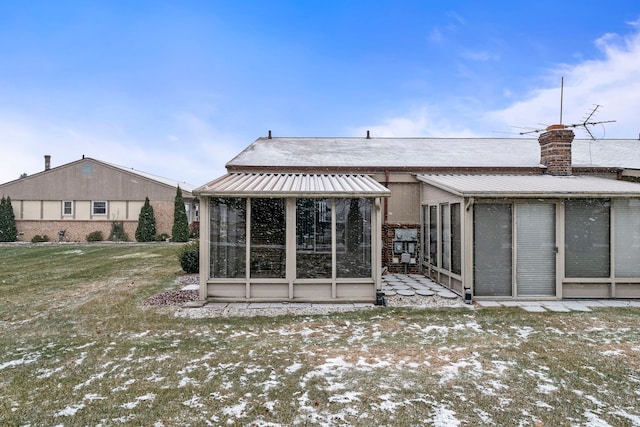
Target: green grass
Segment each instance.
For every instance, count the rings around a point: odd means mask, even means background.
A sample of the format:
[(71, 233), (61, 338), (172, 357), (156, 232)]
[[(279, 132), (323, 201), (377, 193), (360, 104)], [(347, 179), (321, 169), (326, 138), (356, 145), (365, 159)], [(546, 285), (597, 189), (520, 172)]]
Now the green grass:
[(142, 307), (142, 302), (153, 294), (177, 288), (173, 281), (181, 273), (176, 254), (182, 245), (168, 244), (0, 245), (0, 425), (133, 425), (358, 425), (501, 425), (566, 426), (601, 422), (616, 426), (640, 426), (640, 309), (606, 309), (585, 313), (529, 313), (519, 309), (381, 309), (321, 316), (191, 319), (173, 316), (173, 307)]

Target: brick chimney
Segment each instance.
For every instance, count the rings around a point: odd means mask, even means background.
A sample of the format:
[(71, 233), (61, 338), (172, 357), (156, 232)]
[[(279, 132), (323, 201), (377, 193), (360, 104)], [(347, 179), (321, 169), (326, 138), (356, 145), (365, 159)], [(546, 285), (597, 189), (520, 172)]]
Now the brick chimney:
[(566, 129), (564, 125), (558, 124), (547, 127), (546, 132), (542, 133), (538, 139), (541, 150), (541, 158), (540, 163), (546, 167), (549, 174), (559, 176), (568, 176), (572, 175), (572, 159), (571, 152), (572, 142), (575, 136), (572, 130)]
[(46, 155), (44, 156), (45, 164), (45, 171), (46, 171), (50, 170), (51, 166), (51, 157), (50, 155)]

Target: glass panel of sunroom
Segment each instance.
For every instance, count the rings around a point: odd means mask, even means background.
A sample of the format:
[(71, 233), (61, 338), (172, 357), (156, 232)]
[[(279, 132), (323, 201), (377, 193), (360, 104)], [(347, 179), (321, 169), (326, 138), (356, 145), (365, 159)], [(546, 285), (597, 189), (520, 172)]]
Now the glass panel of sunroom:
[(450, 245), (451, 241), (450, 226), (450, 218), (449, 207), (448, 203), (440, 205), (441, 219), (440, 237), (441, 245), (441, 250), (440, 254), (441, 258), (440, 266), (446, 270), (450, 270)]
[(355, 198), (351, 199), (336, 199), (336, 253), (337, 277), (344, 278), (362, 278), (371, 277), (372, 273), (371, 268), (371, 200), (362, 198)]
[(245, 258), (246, 250), (246, 198), (212, 198), (210, 202), (210, 274), (212, 278), (244, 278), (246, 274)]
[(460, 203), (450, 204), (451, 216), (451, 272), (455, 274), (461, 274), (462, 264), (461, 230), (461, 207)]
[(586, 277), (601, 278), (610, 276), (610, 201), (606, 199), (577, 199), (565, 201), (565, 277), (588, 278)]
[(481, 296), (512, 296), (512, 208), (511, 204), (476, 204), (474, 208), (474, 294)]
[(614, 199), (613, 204), (615, 231), (614, 233), (615, 241), (615, 273), (616, 277), (627, 278), (636, 278), (640, 277), (640, 199)]
[(429, 263), (432, 265), (437, 266), (437, 247), (438, 229), (437, 206), (434, 205), (429, 207), (429, 246)]
[(286, 225), (285, 198), (256, 198), (251, 200), (250, 247), (250, 277), (255, 278), (284, 278), (286, 273), (285, 263), (286, 245)]
[(296, 199), (296, 260), (297, 268), (296, 277), (301, 278), (332, 278), (331, 207), (331, 199)]

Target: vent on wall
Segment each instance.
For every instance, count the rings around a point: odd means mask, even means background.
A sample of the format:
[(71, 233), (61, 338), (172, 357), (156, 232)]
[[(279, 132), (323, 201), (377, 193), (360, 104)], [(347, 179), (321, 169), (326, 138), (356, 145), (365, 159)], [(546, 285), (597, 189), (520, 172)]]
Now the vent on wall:
[(93, 168), (91, 163), (83, 163), (82, 166), (82, 175), (85, 176), (92, 176)]

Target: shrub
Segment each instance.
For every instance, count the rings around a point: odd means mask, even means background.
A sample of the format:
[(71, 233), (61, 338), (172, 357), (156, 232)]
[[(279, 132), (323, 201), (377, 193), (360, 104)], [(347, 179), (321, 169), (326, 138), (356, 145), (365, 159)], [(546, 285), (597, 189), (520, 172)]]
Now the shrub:
[(103, 241), (104, 237), (102, 231), (94, 231), (90, 233), (86, 236), (87, 243), (88, 242), (92, 242)]
[(138, 225), (136, 229), (135, 236), (136, 240), (140, 242), (149, 242), (155, 240), (156, 228), (156, 220), (155, 220), (153, 207), (150, 205), (149, 198), (146, 196), (144, 204), (140, 212), (138, 221)]
[(187, 242), (189, 238), (189, 226), (183, 197), (182, 196), (182, 191), (178, 185), (174, 203), (174, 220), (172, 230), (172, 241), (177, 242)]
[(0, 200), (0, 242), (13, 242), (17, 240), (17, 230), (15, 221), (15, 217), (12, 206), (10, 197), (5, 198), (4, 195)]
[(32, 243), (36, 243), (49, 242), (49, 238), (46, 234), (44, 235), (35, 235), (31, 240)]
[(157, 235), (156, 235), (154, 239), (159, 242), (164, 242), (171, 237), (166, 233), (162, 233)]
[(196, 240), (184, 245), (179, 253), (179, 258), (180, 264), (183, 270), (187, 273), (199, 273), (199, 241)]
[(111, 231), (109, 236), (109, 240), (117, 242), (120, 241), (127, 241), (129, 240), (128, 236), (125, 231), (123, 222), (112, 221)]
[(195, 221), (190, 224), (190, 238), (197, 239), (199, 238), (199, 221)]

